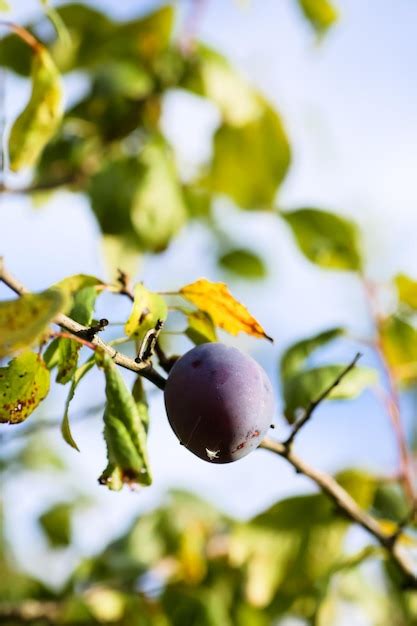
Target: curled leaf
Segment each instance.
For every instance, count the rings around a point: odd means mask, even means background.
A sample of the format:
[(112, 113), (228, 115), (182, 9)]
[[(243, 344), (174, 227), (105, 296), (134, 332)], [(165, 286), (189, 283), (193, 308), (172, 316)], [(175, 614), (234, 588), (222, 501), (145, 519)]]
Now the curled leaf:
[(106, 485), (112, 490), (120, 490), (124, 484), (134, 485), (135, 484), (150, 485), (152, 481), (147, 455), (145, 426), (142, 421), (137, 402), (127, 387), (123, 378), (108, 355), (96, 353), (97, 363), (104, 369), (106, 381), (106, 397), (107, 401), (104, 414), (104, 436), (107, 444), (108, 464), (101, 476), (99, 482)]
[(30, 167), (34, 165), (46, 145), (56, 132), (61, 121), (63, 113), (62, 96), (62, 87), (59, 73), (46, 48), (39, 44), (34, 54), (32, 62), (32, 93), (28, 103), (13, 125), (10, 135), (9, 142), (10, 168), (14, 171), (18, 171), (25, 167)]
[(33, 352), (24, 352), (11, 361), (6, 368), (0, 368), (0, 423), (16, 424), (24, 421), (35, 409), (46, 396), (49, 390), (50, 380), (50, 374), (42, 358)]
[(236, 335), (242, 331), (252, 336), (260, 338), (265, 338), (272, 341), (259, 323), (240, 302), (235, 299), (229, 291), (226, 284), (221, 282), (215, 283), (203, 278), (181, 288), (178, 292), (182, 297), (191, 302), (200, 310), (210, 315), (215, 325), (221, 328), (232, 335)]
[(158, 320), (164, 321), (167, 317), (168, 313), (167, 305), (163, 297), (146, 289), (140, 282), (134, 287), (134, 301), (131, 313), (125, 325), (125, 331), (127, 335), (141, 340), (149, 330), (155, 327)]

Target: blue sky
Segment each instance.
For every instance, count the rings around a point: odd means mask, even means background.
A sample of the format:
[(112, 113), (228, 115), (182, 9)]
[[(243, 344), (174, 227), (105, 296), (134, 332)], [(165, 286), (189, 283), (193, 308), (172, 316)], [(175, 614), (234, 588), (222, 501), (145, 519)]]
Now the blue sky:
[[(401, 270), (417, 276), (416, 234), (417, 220), (415, 184), (417, 160), (417, 40), (415, 36), (417, 5), (413, 0), (340, 0), (341, 21), (319, 46), (293, 0), (254, 0), (240, 3), (229, 0), (209, 0), (200, 27), (201, 37), (223, 51), (275, 104), (282, 115), (293, 147), (293, 166), (278, 198), (282, 207), (318, 206), (355, 218), (362, 230), (369, 275), (382, 282)], [(96, 486), (96, 477), (103, 467), (104, 455), (99, 419), (74, 427), (82, 452), (78, 455), (51, 436), (65, 455), (82, 490), (98, 498), (97, 508), (82, 513), (77, 522), (77, 551), (97, 549), (113, 532), (125, 526), (132, 515), (153, 505), (170, 485), (181, 485), (201, 493), (236, 515), (249, 516), (286, 494), (312, 488), (306, 480), (297, 476), (282, 462), (260, 451), (231, 466), (215, 467), (199, 461), (177, 445), (166, 423), (160, 395), (152, 393), (151, 458), (154, 466), (155, 486), (139, 494), (111, 494)], [(223, 207), (229, 229), (238, 229), (239, 239), (262, 253), (271, 267), (267, 281), (255, 286), (236, 281), (231, 288), (277, 340), (274, 348), (246, 338), (238, 342), (263, 363), (277, 387), (278, 353), (293, 340), (332, 325), (346, 325), (355, 335), (369, 333), (369, 321), (360, 285), (352, 275), (320, 271), (300, 256), (284, 224), (269, 215), (245, 215), (245, 220), (231, 208)], [(97, 229), (84, 198), (59, 192), (43, 207), (34, 209), (25, 198), (4, 196), (0, 205), (0, 249), (10, 269), (32, 289), (40, 289), (69, 274), (80, 272), (104, 274)], [(331, 403), (320, 409), (314, 421), (300, 438), (299, 451), (312, 462), (330, 471), (351, 463), (387, 472), (395, 471), (396, 453), (387, 416), (369, 392), (353, 403)], [(62, 497), (60, 481), (52, 477), (48, 482), (34, 481), (28, 497), (27, 476), (5, 487), (6, 502), (20, 501), (19, 510), (10, 510), (8, 521), (15, 537), (25, 535), (28, 539), (17, 546), (20, 556), (30, 568), (58, 578), (77, 555), (47, 557), (36, 529), (28, 521), (54, 499)], [(197, 226), (181, 236), (165, 254), (145, 261), (139, 274), (150, 288), (171, 288), (204, 275), (214, 278), (222, 277), (215, 268), (209, 236)], [(208, 139), (216, 121), (216, 112), (193, 99), (174, 93), (167, 99), (163, 123), (184, 168), (208, 155)], [(20, 81), (7, 78), (7, 113), (9, 121), (23, 104), (28, 88)], [(109, 1), (95, 2), (120, 16), (134, 14), (155, 3), (137, 0), (122, 4)], [(102, 394), (102, 384), (97, 376), (74, 403), (74, 408), (97, 403)], [(59, 390), (45, 405), (44, 414), (59, 416), (66, 391)], [(24, 20), (38, 5), (34, 0), (19, 0), (14, 18)], [(336, 346), (322, 358), (349, 358), (355, 346)], [(406, 421), (411, 422), (415, 413), (406, 402)], [(123, 304), (112, 315), (124, 314)]]

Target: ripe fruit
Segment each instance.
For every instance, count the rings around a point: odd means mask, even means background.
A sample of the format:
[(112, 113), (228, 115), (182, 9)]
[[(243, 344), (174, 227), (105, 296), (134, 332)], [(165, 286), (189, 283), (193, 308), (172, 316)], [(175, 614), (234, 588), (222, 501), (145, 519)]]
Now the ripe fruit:
[(226, 463), (234, 461), (246, 455), (258, 446), (270, 425), (274, 410), (274, 403), (272, 387), (267, 375), (256, 361), (236, 348), (228, 347), (220, 343), (206, 343), (192, 349), (179, 359), (170, 372), (165, 390), (165, 405), (171, 427), (182, 444), (202, 459), (216, 463)]

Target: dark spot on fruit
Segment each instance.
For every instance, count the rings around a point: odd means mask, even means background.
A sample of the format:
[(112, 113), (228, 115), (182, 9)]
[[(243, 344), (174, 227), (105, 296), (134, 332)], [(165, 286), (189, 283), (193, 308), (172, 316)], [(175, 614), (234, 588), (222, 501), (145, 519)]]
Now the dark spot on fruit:
[(198, 368), (201, 364), (202, 363), (201, 359), (193, 360), (191, 364), (193, 368)]
[(253, 438), (258, 437), (260, 433), (259, 434), (259, 430), (256, 430), (252, 433), (251, 438)]
[(237, 446), (236, 450), (240, 450), (244, 448), (245, 446), (245, 442), (243, 442)]

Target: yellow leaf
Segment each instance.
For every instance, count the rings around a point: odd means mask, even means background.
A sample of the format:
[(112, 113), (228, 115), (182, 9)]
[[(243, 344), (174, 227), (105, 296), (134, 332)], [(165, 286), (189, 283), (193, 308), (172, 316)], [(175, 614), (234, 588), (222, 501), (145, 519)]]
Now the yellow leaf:
[(262, 327), (259, 323), (240, 302), (235, 299), (229, 291), (225, 283), (214, 283), (203, 278), (183, 287), (179, 291), (180, 295), (197, 306), (199, 310), (206, 312), (210, 315), (215, 325), (221, 328), (232, 335), (236, 335), (240, 332), (244, 332), (255, 337), (264, 338), (272, 341), (272, 338), (267, 335)]
[(19, 350), (33, 345), (40, 338), (56, 315), (64, 310), (68, 300), (61, 291), (51, 289), (38, 294), (25, 294), (16, 300), (0, 302), (0, 358), (10, 355)]
[(50, 374), (42, 358), (33, 352), (24, 352), (11, 361), (6, 368), (0, 368), (0, 423), (16, 424), (25, 420), (46, 396), (49, 390), (50, 382)]
[(48, 52), (44, 46), (40, 46), (34, 55), (32, 65), (32, 92), (29, 102), (16, 120), (11, 130), (9, 141), (10, 169), (14, 171), (18, 171), (25, 167), (31, 167), (35, 164), (44, 148), (56, 132), (61, 122), (63, 112), (61, 79), (53, 61)]

